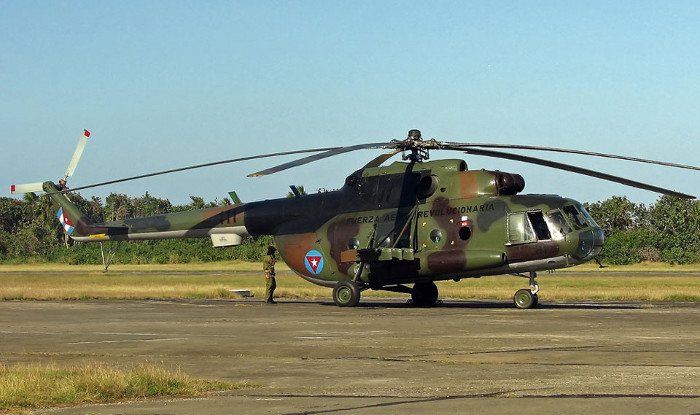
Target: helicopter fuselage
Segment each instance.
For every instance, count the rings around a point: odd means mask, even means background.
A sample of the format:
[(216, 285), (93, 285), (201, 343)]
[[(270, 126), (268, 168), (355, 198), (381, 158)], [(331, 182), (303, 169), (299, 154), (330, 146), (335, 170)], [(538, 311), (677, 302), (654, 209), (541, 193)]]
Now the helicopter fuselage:
[(603, 244), (603, 232), (577, 201), (553, 195), (516, 195), (523, 185), (520, 176), (501, 172), (469, 171), (461, 159), (418, 163), (395, 163), (390, 166), (361, 170), (348, 177), (340, 190), (247, 204), (244, 216), (245, 227), (251, 235), (273, 234), (282, 258), (297, 274), (311, 282), (329, 287), (344, 279), (354, 279), (374, 288), (409, 283), (557, 269), (589, 261), (599, 253)]

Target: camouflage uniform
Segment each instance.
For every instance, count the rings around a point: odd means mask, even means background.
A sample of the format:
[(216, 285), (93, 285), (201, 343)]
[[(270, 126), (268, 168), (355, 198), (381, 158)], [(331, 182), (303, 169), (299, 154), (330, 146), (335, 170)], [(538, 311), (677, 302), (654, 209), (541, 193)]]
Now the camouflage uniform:
[(265, 301), (266, 303), (273, 304), (275, 303), (273, 296), (276, 286), (275, 271), (274, 266), (276, 262), (275, 253), (275, 247), (268, 247), (268, 253), (263, 259), (263, 269), (265, 273), (266, 282)]

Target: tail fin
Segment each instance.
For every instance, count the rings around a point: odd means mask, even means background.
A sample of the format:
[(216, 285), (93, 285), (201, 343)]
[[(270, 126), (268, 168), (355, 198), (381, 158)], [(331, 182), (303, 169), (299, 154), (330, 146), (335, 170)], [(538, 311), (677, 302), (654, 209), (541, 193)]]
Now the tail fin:
[(67, 234), (72, 237), (87, 235), (91, 233), (89, 229), (93, 224), (89, 217), (82, 212), (76, 205), (71, 202), (65, 194), (61, 192), (59, 187), (50, 181), (42, 183), (43, 191), (50, 197), (54, 205), (58, 207), (57, 217)]

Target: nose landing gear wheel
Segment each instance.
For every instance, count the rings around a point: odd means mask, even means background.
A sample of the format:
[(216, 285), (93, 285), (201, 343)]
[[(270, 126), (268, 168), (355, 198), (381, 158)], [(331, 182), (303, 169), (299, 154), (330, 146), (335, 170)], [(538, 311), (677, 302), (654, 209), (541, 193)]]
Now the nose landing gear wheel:
[(436, 285), (432, 282), (424, 282), (420, 283), (416, 283), (412, 289), (411, 293), (413, 304), (420, 307), (430, 307), (435, 305), (438, 299), (438, 289)]
[(525, 309), (534, 308), (538, 303), (538, 298), (537, 294), (533, 294), (530, 289), (519, 289), (515, 294), (513, 298), (514, 303), (517, 308), (521, 309)]
[(359, 288), (355, 282), (345, 280), (337, 283), (333, 290), (333, 299), (336, 305), (342, 307), (354, 307), (359, 303), (360, 297), (360, 292)]

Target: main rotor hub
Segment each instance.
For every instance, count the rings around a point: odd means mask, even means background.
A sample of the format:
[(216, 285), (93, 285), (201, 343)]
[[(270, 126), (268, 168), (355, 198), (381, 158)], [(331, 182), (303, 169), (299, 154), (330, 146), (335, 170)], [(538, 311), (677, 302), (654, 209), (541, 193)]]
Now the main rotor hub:
[[(405, 143), (404, 148), (403, 160), (409, 160), (415, 162), (420, 162), (429, 159), (428, 149), (432, 147), (423, 141), (420, 130), (416, 129), (409, 130), (407, 138), (404, 142)], [(405, 150), (410, 150), (412, 154), (405, 154)]]

